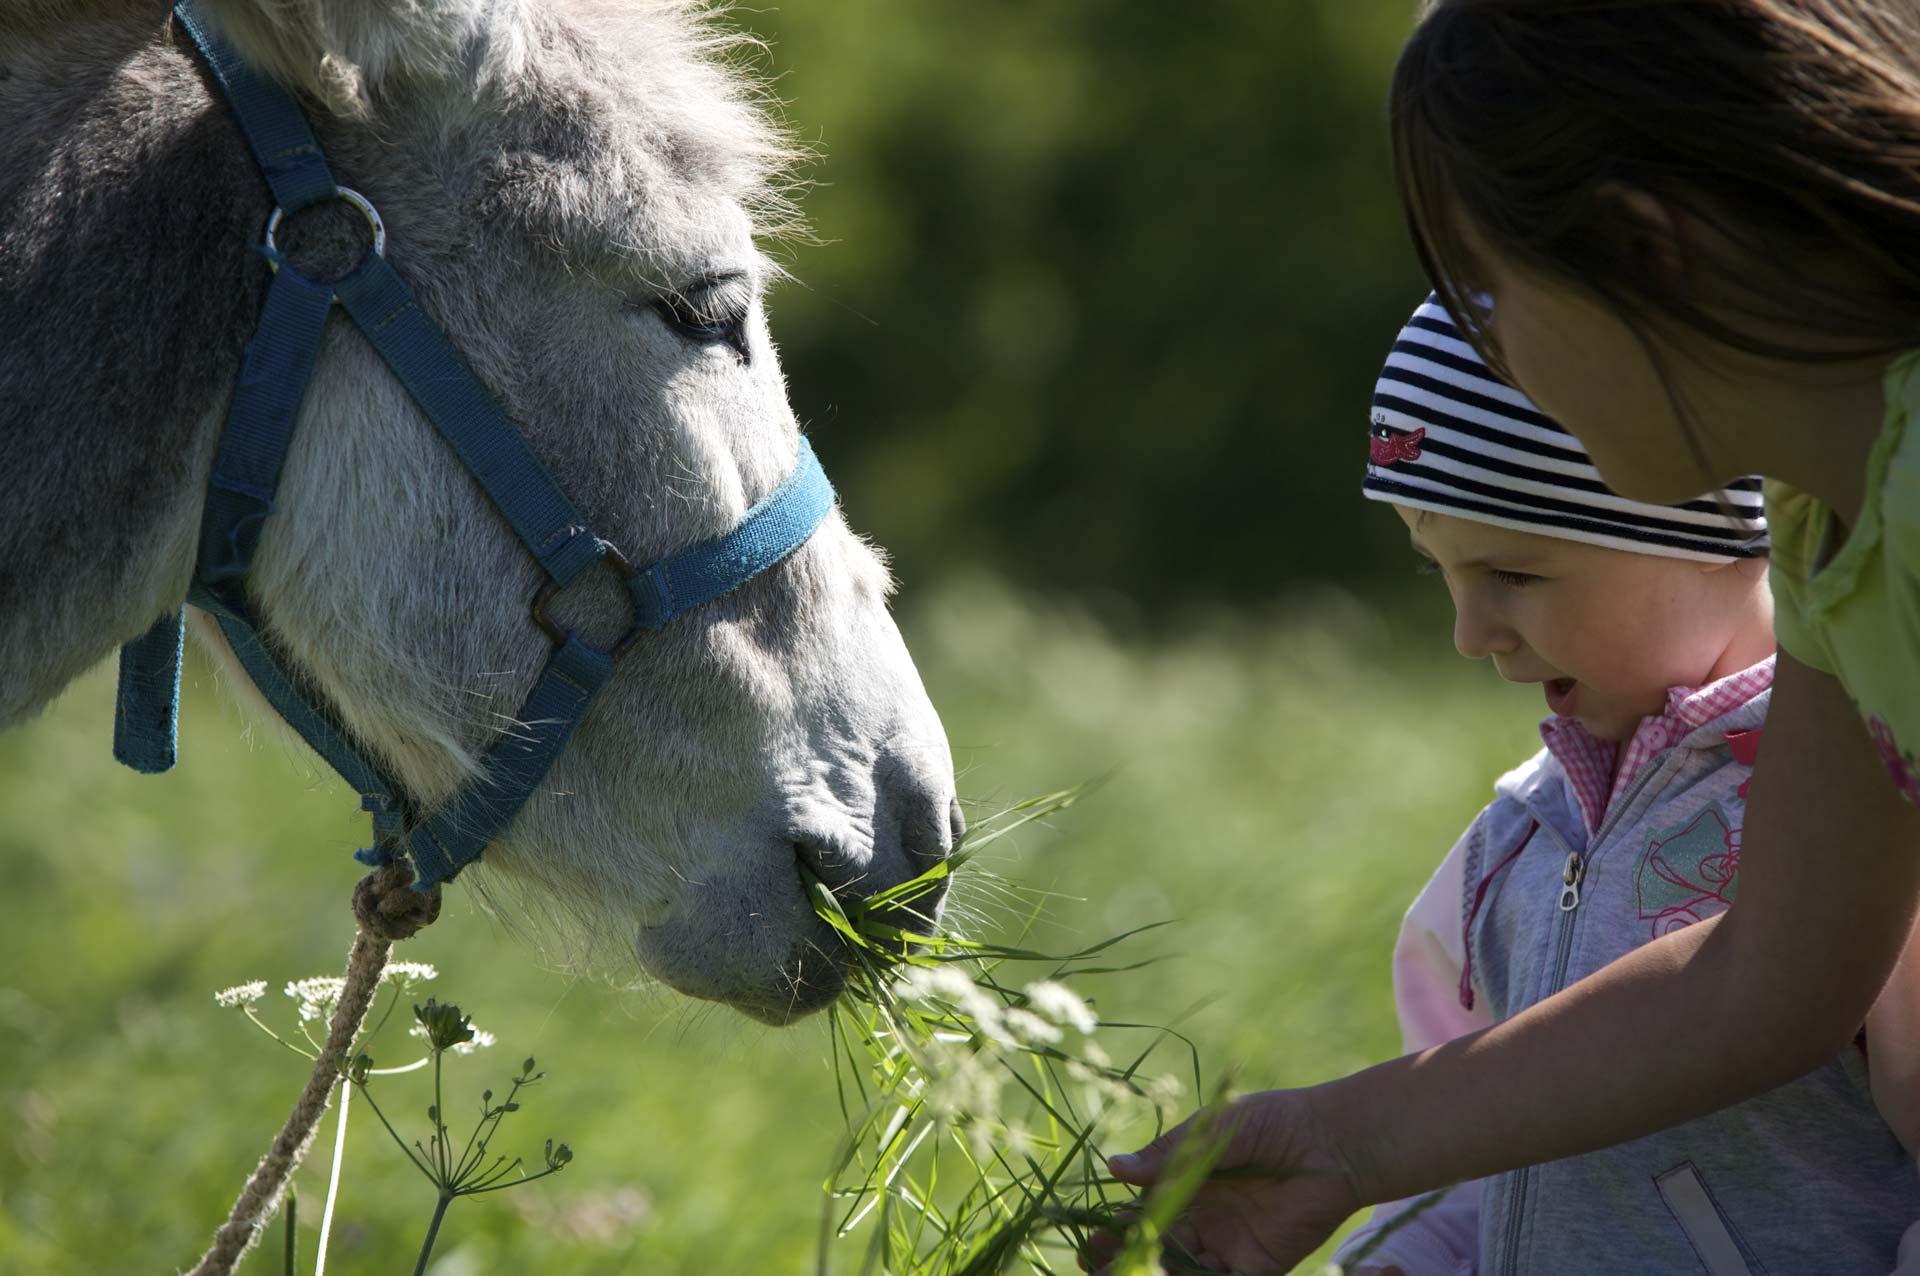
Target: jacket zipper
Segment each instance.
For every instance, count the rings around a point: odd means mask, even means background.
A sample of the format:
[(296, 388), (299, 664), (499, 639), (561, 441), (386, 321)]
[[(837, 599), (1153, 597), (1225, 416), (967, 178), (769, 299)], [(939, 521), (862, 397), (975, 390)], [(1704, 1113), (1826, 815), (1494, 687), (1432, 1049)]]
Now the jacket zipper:
[[(1572, 929), (1589, 863), (1614, 825), (1652, 779), (1664, 770), (1674, 751), (1669, 750), (1653, 758), (1609, 812), (1588, 843), (1587, 853), (1569, 849), (1562, 871), (1562, 888), (1557, 901), (1560, 917), (1552, 979), (1540, 1000), (1544, 1000), (1561, 990), (1570, 958)], [(1514, 1173), (1510, 1194), (1505, 1251), (1500, 1267), (1504, 1276), (1519, 1276), (1518, 1253), (1524, 1215), (1524, 1205), (1532, 1167), (1523, 1167)]]

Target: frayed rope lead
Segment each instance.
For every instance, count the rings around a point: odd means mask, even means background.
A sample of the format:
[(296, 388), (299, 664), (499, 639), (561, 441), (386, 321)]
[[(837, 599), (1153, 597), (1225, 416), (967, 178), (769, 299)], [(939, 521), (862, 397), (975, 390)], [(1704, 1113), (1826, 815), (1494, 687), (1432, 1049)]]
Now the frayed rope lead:
[(210, 1247), (187, 1276), (228, 1276), (254, 1243), (280, 1203), (286, 1187), (306, 1153), (340, 1076), (339, 1062), (355, 1042), (382, 975), (393, 943), (408, 938), (437, 918), (440, 907), (440, 892), (420, 893), (410, 890), (413, 871), (404, 859), (370, 871), (354, 888), (352, 906), (360, 927), (348, 955), (343, 988), (331, 1018), (327, 1038), (311, 1074), (283, 1126), (249, 1178)]

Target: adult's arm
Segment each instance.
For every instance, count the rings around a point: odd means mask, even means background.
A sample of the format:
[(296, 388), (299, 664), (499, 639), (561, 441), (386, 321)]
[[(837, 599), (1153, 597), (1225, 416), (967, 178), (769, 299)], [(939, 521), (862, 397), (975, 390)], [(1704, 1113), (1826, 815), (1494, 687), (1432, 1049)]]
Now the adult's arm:
[(1879, 1112), (1910, 1154), (1920, 1156), (1920, 926), (1913, 932), (1866, 1021), (1866, 1045), (1871, 1091)]
[(1607, 1146), (1700, 1116), (1792, 1080), (1819, 1065), (1852, 1040), (1908, 939), (1920, 890), (1920, 812), (1898, 797), (1843, 686), (1781, 653), (1765, 740), (1750, 787), (1737, 900), (1722, 916), (1650, 943), (1516, 1017), (1468, 1038), (1408, 1056), (1318, 1088), (1316, 1099), (1326, 1133), (1363, 1200), (1389, 1199)]

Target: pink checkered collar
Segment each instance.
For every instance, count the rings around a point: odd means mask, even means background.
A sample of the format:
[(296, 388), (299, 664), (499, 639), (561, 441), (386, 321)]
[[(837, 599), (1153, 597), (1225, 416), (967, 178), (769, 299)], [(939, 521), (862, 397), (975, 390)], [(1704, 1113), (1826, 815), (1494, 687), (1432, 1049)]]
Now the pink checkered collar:
[(1655, 755), (1678, 744), (1699, 729), (1745, 705), (1771, 688), (1776, 657), (1770, 656), (1756, 664), (1701, 687), (1674, 687), (1669, 689), (1665, 711), (1643, 719), (1629, 741), (1615, 742), (1596, 739), (1577, 719), (1552, 717), (1541, 722), (1540, 731), (1544, 744), (1566, 774), (1578, 804), (1589, 837), (1598, 830), (1609, 809)]

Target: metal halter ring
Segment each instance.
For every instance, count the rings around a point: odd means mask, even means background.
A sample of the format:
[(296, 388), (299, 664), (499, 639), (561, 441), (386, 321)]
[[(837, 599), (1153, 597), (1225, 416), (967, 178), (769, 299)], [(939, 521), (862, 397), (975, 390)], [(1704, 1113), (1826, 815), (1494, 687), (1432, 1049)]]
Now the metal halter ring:
[[(550, 614), (550, 604), (560, 591), (560, 585), (548, 580), (536, 593), (531, 606), (532, 619), (557, 646), (565, 644), (570, 636), (569, 630)], [(613, 572), (624, 584), (638, 573), (627, 558), (610, 543), (602, 541), (599, 563)], [(610, 650), (611, 657), (617, 661), (641, 634), (646, 632), (646, 627), (635, 622)]]
[[(335, 197), (355, 207), (365, 219), (373, 236), (372, 254), (383, 258), (387, 239), (384, 223), (376, 209), (367, 198), (351, 188), (336, 186)], [(264, 246), (273, 269), (278, 271), (280, 254), (275, 241), (275, 235), (287, 212), (284, 207), (276, 206), (269, 218), (264, 231)]]

